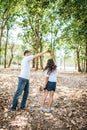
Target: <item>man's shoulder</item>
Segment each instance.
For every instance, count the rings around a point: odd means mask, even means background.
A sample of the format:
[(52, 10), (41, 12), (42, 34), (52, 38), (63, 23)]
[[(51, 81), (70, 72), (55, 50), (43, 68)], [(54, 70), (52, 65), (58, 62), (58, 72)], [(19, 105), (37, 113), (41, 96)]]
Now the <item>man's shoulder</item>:
[(28, 61), (33, 59), (34, 56), (33, 55), (29, 55), (29, 56), (24, 57), (24, 60)]

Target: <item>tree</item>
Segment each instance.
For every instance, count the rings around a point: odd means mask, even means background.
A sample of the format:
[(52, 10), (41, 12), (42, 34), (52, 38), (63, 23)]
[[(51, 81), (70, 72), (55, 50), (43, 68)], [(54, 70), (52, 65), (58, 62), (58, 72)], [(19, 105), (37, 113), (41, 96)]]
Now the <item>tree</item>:
[(16, 9), (19, 8), (18, 4), (18, 0), (1, 0), (0, 3), (0, 61), (1, 59), (1, 54), (2, 46), (2, 42), (3, 32), (5, 28), (5, 26), (7, 26), (9, 18), (10, 19), (14, 19), (12, 18), (18, 15), (16, 14), (19, 10)]
[[(61, 1), (57, 2), (57, 6), (59, 7), (57, 10), (60, 20), (63, 21), (64, 24), (63, 25), (65, 24), (66, 32), (66, 36), (70, 38), (71, 38), (71, 43), (73, 38), (75, 40), (73, 40), (75, 45), (76, 45), (77, 54), (78, 68), (79, 66), (78, 70), (81, 71), (80, 64), (79, 65), (80, 59), (80, 54), (78, 53), (80, 49), (81, 50), (82, 49), (84, 44), (82, 46), (83, 40), (85, 43), (85, 57), (87, 57), (87, 41), (86, 43), (87, 39), (86, 41), (87, 37), (87, 23), (86, 25), (87, 21), (87, 1), (85, 0), (81, 1), (83, 0), (74, 0), (76, 1), (72, 0), (63, 0), (65, 1)], [(78, 41), (80, 43), (78, 44), (82, 47), (78, 50), (77, 49)], [(87, 58), (86, 61), (86, 66), (85, 70), (87, 73)], [(70, 32), (69, 30), (70, 28)]]
[(6, 39), (5, 47), (4, 58), (4, 68), (6, 68), (6, 63), (7, 51), (8, 40), (9, 30), (8, 26), (7, 26)]
[[(33, 51), (33, 53), (38, 53), (42, 51), (43, 49), (43, 32), (44, 28), (43, 30), (44, 25), (43, 21), (44, 17), (44, 12), (47, 7), (47, 6), (49, 3), (49, 2), (45, 0), (43, 1), (39, 1), (33, 0), (35, 1), (30, 1), (26, 0), (25, 4), (23, 10), (24, 8), (23, 15), (22, 28), (24, 29), (24, 33), (23, 37), (26, 37), (22, 39), (24, 40), (24, 42), (31, 46), (31, 47)], [(33, 63), (33, 65), (35, 62), (35, 65), (34, 64), (33, 66), (34, 68), (34, 65), (36, 70), (38, 69), (39, 61), (39, 59), (37, 58)], [(42, 59), (40, 56), (40, 64), (43, 69)], [(27, 4), (28, 3), (30, 4)]]
[(10, 47), (10, 51), (11, 55), (8, 65), (8, 67), (10, 67), (13, 59), (13, 53), (14, 45), (13, 43)]

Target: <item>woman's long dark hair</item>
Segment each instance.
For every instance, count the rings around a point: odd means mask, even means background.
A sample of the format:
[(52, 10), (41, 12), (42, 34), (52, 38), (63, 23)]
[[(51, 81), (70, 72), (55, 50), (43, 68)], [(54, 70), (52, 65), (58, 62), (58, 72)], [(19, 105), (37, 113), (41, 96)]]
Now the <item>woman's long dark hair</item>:
[(44, 71), (47, 70), (49, 71), (46, 73), (50, 74), (52, 71), (56, 70), (57, 67), (54, 62), (53, 59), (48, 59), (47, 64), (44, 69)]

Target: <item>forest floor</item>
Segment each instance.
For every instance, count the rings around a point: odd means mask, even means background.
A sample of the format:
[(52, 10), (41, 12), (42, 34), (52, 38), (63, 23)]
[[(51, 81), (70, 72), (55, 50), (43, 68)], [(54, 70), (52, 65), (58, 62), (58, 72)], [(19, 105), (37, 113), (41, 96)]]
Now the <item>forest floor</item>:
[[(51, 113), (46, 112), (44, 113), (39, 109), (40, 107), (41, 102), (43, 94), (44, 93), (39, 91), (39, 86), (43, 84), (44, 80), (44, 76), (42, 71), (41, 70), (37, 71), (31, 70), (30, 85), (30, 93), (27, 101), (26, 108), (27, 109), (23, 110), (18, 109), (18, 110), (13, 112), (9, 110), (11, 106), (13, 96), (16, 89), (18, 78), (18, 74), (19, 76), (20, 69), (0, 69), (0, 130), (87, 130), (87, 74), (83, 73), (72, 72), (64, 71), (59, 71), (57, 79), (58, 79), (57, 88), (55, 93), (53, 107), (54, 105), (55, 110)], [(49, 97), (47, 97), (47, 100), (46, 105), (47, 105)], [(20, 106), (21, 97), (19, 100), (19, 104)]]

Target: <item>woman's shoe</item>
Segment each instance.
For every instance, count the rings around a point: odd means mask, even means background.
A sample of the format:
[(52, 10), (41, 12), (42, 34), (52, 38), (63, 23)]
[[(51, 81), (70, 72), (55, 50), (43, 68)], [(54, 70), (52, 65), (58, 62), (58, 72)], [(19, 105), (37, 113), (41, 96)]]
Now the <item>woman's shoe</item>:
[(42, 107), (39, 109), (43, 112), (46, 112), (48, 110), (46, 108)]
[(50, 112), (54, 111), (54, 108), (52, 107), (50, 108), (48, 108), (48, 112)]

